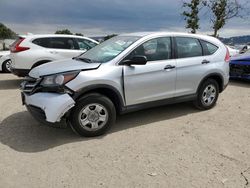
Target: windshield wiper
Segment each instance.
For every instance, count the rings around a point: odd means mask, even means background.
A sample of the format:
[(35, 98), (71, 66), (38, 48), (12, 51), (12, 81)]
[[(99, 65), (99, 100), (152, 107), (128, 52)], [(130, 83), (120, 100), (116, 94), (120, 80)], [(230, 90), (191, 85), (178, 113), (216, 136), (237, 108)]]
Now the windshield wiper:
[(94, 62), (90, 59), (81, 57), (75, 57), (71, 59), (83, 61), (88, 63), (92, 63)]

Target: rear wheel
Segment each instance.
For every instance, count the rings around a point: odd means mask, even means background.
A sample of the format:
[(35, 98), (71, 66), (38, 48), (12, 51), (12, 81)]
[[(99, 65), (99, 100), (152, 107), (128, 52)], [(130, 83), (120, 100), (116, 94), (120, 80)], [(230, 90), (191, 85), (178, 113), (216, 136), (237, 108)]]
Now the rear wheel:
[(11, 60), (9, 59), (5, 61), (4, 61), (2, 66), (2, 70), (7, 73), (10, 73), (11, 71)]
[(91, 94), (89, 94), (83, 97), (79, 100), (77, 101), (76, 105), (72, 111), (69, 118), (69, 123), (73, 130), (82, 136), (90, 137), (97, 136), (104, 134), (115, 122), (116, 116), (116, 112), (115, 107), (111, 100), (108, 98), (102, 95), (95, 93)]
[(209, 80), (204, 81), (200, 87), (198, 91), (198, 96), (195, 102), (194, 103), (196, 107), (202, 110), (206, 110), (210, 109), (214, 107), (217, 101), (219, 94), (219, 86), (217, 82), (216, 81), (212, 79), (207, 79)]

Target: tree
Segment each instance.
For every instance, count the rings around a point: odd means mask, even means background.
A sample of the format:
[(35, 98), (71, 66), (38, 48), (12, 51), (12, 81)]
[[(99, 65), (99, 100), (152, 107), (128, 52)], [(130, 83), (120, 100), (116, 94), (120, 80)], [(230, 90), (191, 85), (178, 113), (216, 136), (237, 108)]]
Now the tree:
[(75, 35), (80, 36), (85, 36), (81, 33), (75, 33)]
[(244, 15), (245, 13), (243, 6), (237, 1), (239, 0), (211, 0), (207, 1), (206, 5), (211, 11), (211, 21), (213, 25), (212, 27), (214, 31), (213, 34), (214, 37), (218, 37), (218, 31), (223, 28), (230, 19), (237, 17), (243, 17), (243, 13)]
[(4, 24), (0, 23), (0, 39), (12, 39), (16, 37), (18, 35), (10, 29), (5, 26)]
[(116, 36), (118, 35), (116, 34), (110, 34), (112, 35), (108, 35), (104, 37), (104, 41)]
[(201, 0), (191, 0), (191, 2), (189, 3), (185, 2), (184, 1), (183, 6), (186, 10), (182, 14), (187, 23), (186, 24), (186, 28), (191, 29), (191, 33), (196, 33), (197, 29), (199, 29), (199, 15), (198, 17), (199, 11)]
[(71, 31), (67, 29), (62, 29), (64, 30), (58, 30), (54, 33), (57, 34), (63, 34), (72, 35), (74, 33), (71, 33)]

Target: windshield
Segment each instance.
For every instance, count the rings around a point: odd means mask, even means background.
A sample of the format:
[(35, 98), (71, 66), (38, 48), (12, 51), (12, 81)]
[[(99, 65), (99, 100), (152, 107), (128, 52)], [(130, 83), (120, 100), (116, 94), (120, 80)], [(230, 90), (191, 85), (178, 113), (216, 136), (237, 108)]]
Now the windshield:
[(105, 63), (113, 59), (126, 49), (132, 44), (140, 38), (141, 37), (135, 36), (116, 36), (118, 37), (114, 37), (102, 43), (91, 49), (85, 53), (78, 57), (79, 59), (88, 60), (88, 62), (92, 62)]

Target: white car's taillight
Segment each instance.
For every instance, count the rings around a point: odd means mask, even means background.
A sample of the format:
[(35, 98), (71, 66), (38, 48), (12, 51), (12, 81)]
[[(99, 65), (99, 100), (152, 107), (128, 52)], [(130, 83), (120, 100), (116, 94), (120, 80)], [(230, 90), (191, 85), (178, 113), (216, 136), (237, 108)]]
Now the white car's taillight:
[(31, 48), (28, 47), (25, 47), (21, 46), (22, 41), (26, 38), (20, 38), (14, 42), (10, 49), (11, 52), (14, 53), (25, 51)]

